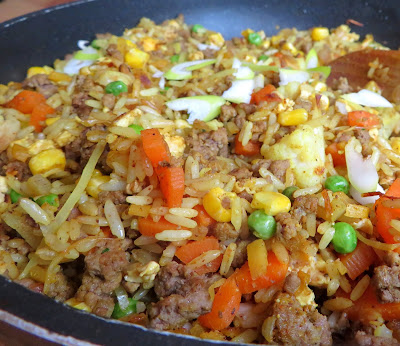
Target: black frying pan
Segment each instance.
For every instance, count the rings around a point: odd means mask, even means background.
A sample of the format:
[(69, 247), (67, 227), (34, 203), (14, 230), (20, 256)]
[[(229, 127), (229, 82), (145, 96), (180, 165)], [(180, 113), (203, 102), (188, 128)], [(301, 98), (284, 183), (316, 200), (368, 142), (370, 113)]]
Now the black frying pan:
[[(384, 1), (314, 0), (298, 1), (286, 0), (221, 0), (89, 0), (56, 7), (41, 11), (0, 24), (0, 83), (23, 80), (28, 66), (51, 64), (54, 60), (76, 49), (76, 42), (80, 39), (92, 39), (95, 33), (106, 32), (121, 34), (124, 28), (135, 26), (141, 17), (145, 16), (159, 22), (183, 13), (188, 24), (200, 23), (209, 28), (221, 32), (228, 38), (240, 35), (241, 30), (249, 27), (258, 30), (263, 29), (268, 35), (275, 34), (277, 26), (284, 27), (295, 27), (303, 29), (319, 25), (334, 27), (344, 23), (350, 18), (363, 23), (365, 27), (353, 27), (354, 30), (362, 35), (373, 33), (376, 39), (394, 49), (400, 47), (400, 8), (398, 0)], [(220, 344), (172, 334), (148, 330), (135, 326), (113, 321), (108, 321), (64, 306), (44, 296), (32, 292), (0, 276), (0, 320), (6, 321), (32, 333), (37, 333), (51, 340), (64, 344), (76, 344), (76, 339), (97, 344), (116, 345), (138, 344), (143, 345), (191, 345)], [(35, 325), (41, 328), (35, 330)]]

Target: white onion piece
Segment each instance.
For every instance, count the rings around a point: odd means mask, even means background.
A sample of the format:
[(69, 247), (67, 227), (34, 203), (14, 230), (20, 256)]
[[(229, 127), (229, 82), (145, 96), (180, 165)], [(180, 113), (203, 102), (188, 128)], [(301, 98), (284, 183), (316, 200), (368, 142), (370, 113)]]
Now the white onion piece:
[(233, 82), (232, 81), (232, 86), (222, 94), (222, 97), (231, 102), (239, 104), (240, 103), (249, 103), (251, 99), (251, 95), (253, 91), (254, 87), (254, 83), (255, 84), (253, 79), (247, 79), (243, 80), (237, 80)]
[(361, 193), (376, 191), (379, 179), (377, 171), (375, 166), (371, 158), (364, 159), (361, 153), (356, 150), (356, 147), (360, 147), (359, 141), (354, 138), (352, 138), (345, 147), (345, 155), (348, 173), (349, 180), (352, 186)]
[(64, 73), (71, 75), (78, 74), (81, 68), (92, 65), (94, 62), (94, 60), (78, 60), (73, 58), (71, 59), (70, 59), (64, 67)]
[(258, 74), (254, 79), (254, 88), (264, 88), (264, 83), (265, 79), (264, 75), (260, 74)]
[(336, 101), (335, 105), (339, 113), (344, 114), (342, 115), (347, 115), (348, 113), (346, 108), (346, 104), (342, 102), (338, 101)]
[(280, 86), (285, 85), (286, 85), (291, 82), (295, 81), (301, 83), (308, 81), (311, 77), (309, 73), (305, 71), (294, 70), (286, 69), (280, 69), (279, 73), (280, 79)]
[(233, 75), (235, 76), (237, 80), (251, 79), (254, 78), (254, 73), (250, 68), (246, 66), (242, 66), (242, 63), (236, 58), (234, 58), (232, 66), (232, 68), (237, 70)]
[(116, 288), (114, 292), (118, 301), (121, 310), (124, 310), (128, 308), (129, 304), (128, 296), (126, 291), (125, 290), (122, 286), (120, 286)]
[(155, 73), (151, 76), (154, 78), (161, 78), (164, 74), (163, 72), (157, 69), (156, 69)]
[(83, 50), (88, 47), (89, 41), (87, 40), (78, 40), (77, 45), (81, 50)]
[(217, 59), (205, 59), (203, 60), (190, 61), (174, 65), (169, 71), (165, 72), (164, 77), (169, 80), (181, 80), (190, 79), (192, 76), (192, 71), (198, 69), (208, 66), (215, 63)]
[(213, 44), (208, 45), (206, 44), (199, 43), (197, 46), (198, 49), (203, 51), (204, 50), (209, 49), (218, 51), (219, 49), (220, 51), (220, 47), (217, 46)]
[(306, 57), (306, 68), (309, 69), (318, 67), (319, 63), (318, 58), (318, 56), (314, 48), (312, 48), (308, 53)]
[(357, 93), (352, 93), (343, 95), (342, 98), (351, 102), (361, 105), (365, 106), (374, 107), (393, 108), (393, 106), (389, 101), (379, 94), (366, 89), (362, 89)]
[[(373, 196), (363, 197), (361, 193), (356, 190), (353, 186), (350, 186), (350, 194), (353, 198), (355, 200), (359, 203), (363, 205), (369, 204), (373, 204), (380, 197), (379, 195)], [(372, 192), (380, 192), (384, 193), (385, 192), (383, 188), (378, 184), (376, 190)]]

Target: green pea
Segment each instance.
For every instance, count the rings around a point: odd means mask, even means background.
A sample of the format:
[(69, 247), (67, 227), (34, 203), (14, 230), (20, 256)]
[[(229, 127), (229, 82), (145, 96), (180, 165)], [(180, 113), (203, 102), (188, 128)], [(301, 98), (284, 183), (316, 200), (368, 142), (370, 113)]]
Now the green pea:
[(37, 198), (35, 202), (41, 206), (46, 203), (52, 206), (56, 206), (57, 207), (59, 206), (59, 202), (58, 195), (54, 194), (51, 194)]
[(194, 24), (192, 28), (192, 32), (196, 33), (201, 34), (206, 32), (206, 30), (203, 25), (198, 24)]
[(300, 188), (297, 187), (295, 186), (291, 186), (286, 188), (282, 191), (282, 194), (289, 198), (291, 200), (293, 200), (293, 193)]
[(23, 196), (14, 190), (12, 188), (9, 194), (11, 200), (11, 204), (12, 202), (13, 204), (17, 202), (18, 202), (18, 200)]
[(136, 312), (136, 305), (137, 301), (132, 298), (128, 298), (129, 302), (129, 304), (127, 308), (122, 310), (118, 302), (115, 304), (113, 312), (111, 317), (115, 319), (119, 319), (126, 316)]
[(134, 129), (137, 134), (140, 134), (143, 129), (144, 131), (144, 128), (142, 126), (134, 124), (130, 124), (132, 125), (129, 125), (129, 127)]
[(128, 91), (128, 87), (127, 86), (124, 82), (120, 81), (116, 81), (109, 83), (105, 88), (105, 92), (109, 94), (113, 94), (113, 95), (117, 96), (122, 93)]
[(270, 58), (269, 57), (269, 56), (262, 54), (264, 55), (262, 55), (257, 59), (260, 61), (264, 61)]
[(350, 252), (354, 251), (357, 245), (357, 238), (356, 233), (353, 227), (349, 224), (345, 222), (339, 222), (334, 225), (335, 233), (332, 240), (332, 243), (336, 252), (343, 254), (352, 253)]
[(348, 195), (349, 192), (349, 187), (350, 189), (349, 182), (343, 177), (338, 175), (334, 175), (327, 178), (325, 182), (325, 188), (335, 192), (341, 191)]
[(259, 46), (262, 42), (263, 41), (261, 37), (258, 33), (254, 32), (248, 35), (248, 41), (252, 44)]
[(179, 54), (176, 54), (172, 56), (171, 57), (170, 59), (171, 63), (177, 63), (179, 60), (179, 56), (180, 58)]
[(96, 39), (92, 41), (90, 45), (92, 45), (90, 46), (96, 49), (100, 49), (101, 48), (98, 44), (98, 40)]
[(264, 240), (269, 239), (275, 235), (277, 226), (274, 217), (268, 215), (262, 210), (255, 210), (248, 218), (248, 226), (255, 236)]

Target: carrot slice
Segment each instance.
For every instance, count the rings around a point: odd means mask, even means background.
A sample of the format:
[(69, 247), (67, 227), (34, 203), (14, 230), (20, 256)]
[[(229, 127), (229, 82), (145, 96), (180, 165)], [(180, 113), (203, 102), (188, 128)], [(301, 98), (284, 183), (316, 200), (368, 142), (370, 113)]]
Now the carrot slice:
[(257, 141), (254, 141), (250, 140), (244, 147), (243, 145), (239, 140), (239, 134), (237, 134), (235, 138), (235, 153), (239, 155), (249, 156), (253, 156), (259, 154), (260, 152), (261, 146), (261, 142)]
[(169, 222), (162, 217), (161, 218), (158, 222), (153, 221), (153, 219), (149, 217), (145, 218), (139, 218), (138, 223), (138, 227), (139, 231), (142, 235), (149, 236), (155, 236), (156, 234), (161, 232), (165, 230), (169, 230), (184, 229), (183, 227), (179, 226), (176, 225)]
[(251, 99), (250, 103), (255, 104), (259, 104), (264, 101), (269, 102), (282, 100), (280, 98), (277, 94), (271, 93), (277, 89), (273, 86), (274, 85), (268, 84), (268, 85), (256, 92), (251, 95)]
[(199, 226), (203, 226), (208, 227), (216, 223), (216, 222), (206, 211), (204, 207), (200, 205), (196, 205), (194, 208), (197, 212), (198, 210), (198, 215), (192, 219), (195, 220)]
[(238, 284), (240, 290), (242, 294), (252, 293), (263, 288), (267, 288), (273, 285), (282, 281), (286, 276), (288, 265), (280, 262), (272, 251), (268, 251), (268, 265), (267, 270), (265, 275), (261, 276), (254, 280), (252, 279), (249, 267), (248, 262), (247, 262), (238, 270), (233, 274)]
[(163, 194), (167, 202), (167, 206), (170, 208), (179, 207), (181, 206), (184, 193), (185, 186), (184, 181), (184, 171), (182, 167), (158, 167), (156, 170), (160, 183), (160, 187)]
[(347, 313), (350, 320), (359, 320), (365, 323), (375, 319), (378, 313), (380, 314), (384, 320), (390, 321), (391, 320), (396, 320), (400, 319), (400, 303), (385, 303), (383, 304), (378, 301), (375, 291), (371, 284), (364, 293), (363, 296), (356, 301), (353, 306), (345, 310)]
[(233, 320), (239, 308), (241, 300), (241, 293), (235, 279), (231, 275), (224, 283), (219, 289), (214, 298), (212, 306), (211, 312), (206, 314), (199, 317), (198, 320), (202, 326), (209, 328), (213, 330), (221, 330), (229, 326)]
[(141, 131), (141, 137), (144, 151), (146, 155), (152, 163), (153, 167), (157, 167), (161, 162), (165, 162), (170, 163), (170, 153), (168, 145), (161, 134), (158, 129), (149, 129)]
[(30, 124), (35, 127), (35, 131), (37, 132), (41, 132), (43, 127), (41, 123), (46, 120), (46, 116), (55, 112), (55, 110), (51, 107), (45, 103), (42, 103), (35, 106), (32, 111), (30, 119)]
[[(178, 248), (175, 254), (176, 257), (186, 264), (188, 263), (205, 252), (212, 250), (219, 250), (219, 242), (214, 236), (210, 236), (198, 241), (192, 241)], [(200, 267), (196, 268), (195, 271), (200, 274), (203, 274), (217, 271), (219, 268), (222, 261), (222, 255), (209, 263)]]
[(45, 97), (41, 94), (35, 91), (23, 90), (18, 94), (10, 101), (6, 105), (7, 107), (15, 109), (25, 114), (33, 113), (32, 112), (36, 105), (47, 102), (46, 101)]
[(344, 150), (344, 145), (340, 145), (343, 143), (333, 143), (329, 145), (328, 145), (326, 149), (325, 150), (326, 154), (331, 154), (334, 166), (341, 166), (345, 167), (346, 166), (346, 162)]
[(349, 277), (354, 281), (358, 276), (366, 271), (373, 264), (376, 259), (376, 255), (373, 249), (369, 246), (361, 242), (358, 242), (356, 249), (351, 253), (339, 256), (341, 261), (347, 269), (347, 273)]
[(348, 122), (349, 126), (352, 126), (363, 127), (367, 129), (370, 129), (379, 125), (379, 118), (377, 115), (370, 113), (366, 111), (353, 111), (348, 113)]

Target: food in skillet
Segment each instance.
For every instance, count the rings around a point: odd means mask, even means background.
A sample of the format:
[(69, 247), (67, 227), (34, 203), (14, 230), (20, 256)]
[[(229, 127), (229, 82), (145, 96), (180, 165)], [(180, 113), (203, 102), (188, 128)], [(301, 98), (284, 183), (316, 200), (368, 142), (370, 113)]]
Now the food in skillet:
[(0, 270), (3, 276), (73, 307), (104, 317), (208, 339), (260, 343), (326, 345), (352, 340), (359, 344), (396, 344), (400, 334), (400, 262), (398, 246), (400, 239), (400, 151), (398, 90), (385, 99), (373, 77), (391, 74), (389, 69), (377, 59), (369, 61), (368, 83), (356, 91), (341, 77), (332, 88), (326, 86), (330, 61), (347, 53), (363, 49), (384, 49), (369, 35), (362, 41), (345, 24), (335, 29), (313, 28), (305, 32), (286, 28), (273, 37), (247, 29), (230, 41), (198, 24), (188, 27), (181, 16), (157, 26), (147, 18), (119, 37), (109, 34), (98, 35), (93, 42), (79, 41), (80, 50), (49, 67), (30, 67), (23, 83), (11, 82), (0, 86), (0, 145), (1, 193)]

